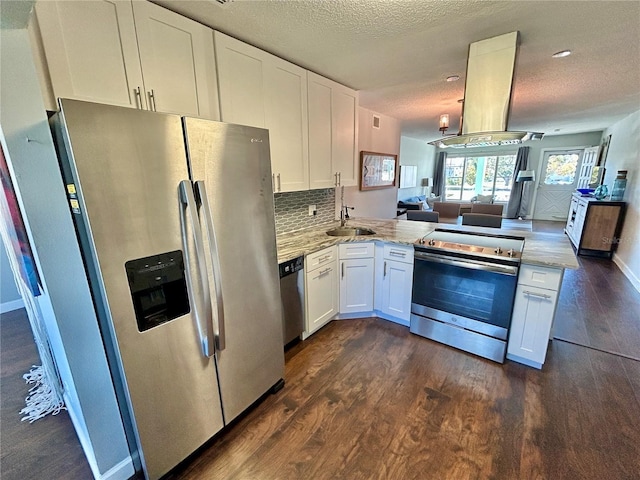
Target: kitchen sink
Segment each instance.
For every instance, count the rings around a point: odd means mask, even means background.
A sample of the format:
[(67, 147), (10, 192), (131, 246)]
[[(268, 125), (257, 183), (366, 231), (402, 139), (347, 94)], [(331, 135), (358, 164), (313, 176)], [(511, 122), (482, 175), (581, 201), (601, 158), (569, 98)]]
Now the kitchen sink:
[(362, 227), (351, 227), (346, 226), (342, 227), (337, 227), (333, 229), (326, 232), (327, 235), (334, 236), (347, 236), (368, 235), (372, 235), (376, 233), (376, 232), (370, 229)]

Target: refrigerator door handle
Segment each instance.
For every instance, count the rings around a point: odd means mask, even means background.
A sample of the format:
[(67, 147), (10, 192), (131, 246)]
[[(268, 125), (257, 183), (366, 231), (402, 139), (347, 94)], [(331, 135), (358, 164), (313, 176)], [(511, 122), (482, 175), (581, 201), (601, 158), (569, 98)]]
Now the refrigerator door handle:
[(210, 208), (208, 198), (204, 181), (200, 180), (195, 182), (196, 191), (200, 200), (204, 213), (201, 217), (204, 221), (209, 241), (209, 248), (211, 259), (216, 304), (217, 310), (215, 330), (216, 345), (217, 349), (221, 351), (226, 348), (226, 344), (223, 297), (221, 287), (220, 265), (216, 237)]
[[(187, 284), (190, 296), (193, 300), (193, 308), (202, 350), (204, 356), (209, 357), (213, 356), (215, 352), (213, 331), (211, 319), (211, 305), (203, 242), (192, 184), (189, 180), (182, 180), (179, 185), (179, 194), (181, 205), (180, 214), (182, 241), (185, 254), (185, 261)], [(187, 209), (190, 217), (190, 225), (193, 233), (199, 273), (202, 284), (202, 298), (197, 297), (193, 284), (194, 273), (191, 268), (192, 257), (187, 234)], [(202, 313), (200, 303), (204, 299), (206, 323), (203, 328)]]

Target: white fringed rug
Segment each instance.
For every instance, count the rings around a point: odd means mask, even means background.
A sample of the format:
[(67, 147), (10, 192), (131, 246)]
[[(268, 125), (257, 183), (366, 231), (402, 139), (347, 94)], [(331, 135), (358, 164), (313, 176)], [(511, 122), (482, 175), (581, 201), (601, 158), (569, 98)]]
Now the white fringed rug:
[(31, 370), (23, 376), (27, 384), (33, 384), (25, 400), (26, 406), (19, 413), (24, 416), (21, 421), (27, 420), (31, 423), (49, 414), (56, 415), (62, 410), (67, 409), (61, 401), (58, 394), (49, 381), (43, 366), (32, 366)]

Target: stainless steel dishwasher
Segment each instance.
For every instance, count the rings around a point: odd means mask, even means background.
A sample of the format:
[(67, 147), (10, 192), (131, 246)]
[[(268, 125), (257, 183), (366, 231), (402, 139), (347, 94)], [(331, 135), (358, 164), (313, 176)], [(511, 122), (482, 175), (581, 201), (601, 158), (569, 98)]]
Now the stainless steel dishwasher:
[(284, 262), (279, 265), (279, 270), (281, 295), (283, 310), (283, 337), (285, 348), (300, 337), (304, 329), (304, 257), (302, 256), (291, 260)]

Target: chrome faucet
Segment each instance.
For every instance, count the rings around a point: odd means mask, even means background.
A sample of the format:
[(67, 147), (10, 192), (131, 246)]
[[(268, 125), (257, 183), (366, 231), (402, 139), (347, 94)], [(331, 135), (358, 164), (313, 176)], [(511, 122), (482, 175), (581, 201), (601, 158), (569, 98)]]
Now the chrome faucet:
[(341, 196), (340, 219), (340, 223), (341, 227), (342, 227), (346, 226), (347, 220), (351, 219), (350, 218), (348, 210), (353, 210), (356, 208), (354, 207), (350, 207), (344, 204), (344, 186), (342, 186), (341, 189)]

